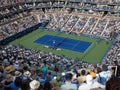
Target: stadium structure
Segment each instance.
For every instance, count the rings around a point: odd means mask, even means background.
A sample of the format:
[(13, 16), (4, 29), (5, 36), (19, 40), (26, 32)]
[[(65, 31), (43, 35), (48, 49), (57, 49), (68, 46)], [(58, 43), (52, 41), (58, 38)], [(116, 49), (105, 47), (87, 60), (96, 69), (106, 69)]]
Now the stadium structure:
[[(73, 70), (73, 69), (88, 68), (93, 70), (93, 68), (100, 66), (104, 64), (108, 66), (115, 67), (115, 61), (120, 66), (120, 1), (118, 0), (1, 0), (0, 3), (0, 47), (1, 45), (0, 55), (1, 63), (5, 63), (5, 61), (14, 63), (19, 60), (20, 61), (24, 61), (24, 63), (29, 63), (33, 64), (34, 63), (33, 67), (37, 66), (47, 60), (49, 66), (49, 70), (54, 71), (53, 67), (59, 67), (59, 73), (63, 72), (67, 72)], [(115, 68), (114, 75), (119, 75), (118, 69)]]

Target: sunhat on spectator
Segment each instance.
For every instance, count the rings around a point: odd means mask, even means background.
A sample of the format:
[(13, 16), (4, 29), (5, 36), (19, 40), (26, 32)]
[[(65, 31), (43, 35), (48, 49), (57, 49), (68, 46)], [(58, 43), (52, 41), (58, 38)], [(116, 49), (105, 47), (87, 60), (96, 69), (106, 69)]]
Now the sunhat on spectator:
[(65, 76), (65, 73), (63, 71), (62, 76)]
[(7, 82), (11, 82), (13, 80), (13, 76), (11, 74), (7, 74), (6, 76), (6, 80)]
[(26, 71), (25, 73), (24, 71), (24, 76), (26, 77), (30, 77), (31, 76), (31, 72), (30, 71)]
[(18, 77), (22, 75), (23, 74), (19, 71), (15, 71), (15, 76)]
[(15, 70), (14, 66), (10, 65), (11, 66), (7, 66), (5, 69), (6, 74), (7, 73), (10, 73)]
[(40, 82), (36, 80), (34, 80), (30, 82), (30, 88), (34, 90), (39, 88), (40, 84)]

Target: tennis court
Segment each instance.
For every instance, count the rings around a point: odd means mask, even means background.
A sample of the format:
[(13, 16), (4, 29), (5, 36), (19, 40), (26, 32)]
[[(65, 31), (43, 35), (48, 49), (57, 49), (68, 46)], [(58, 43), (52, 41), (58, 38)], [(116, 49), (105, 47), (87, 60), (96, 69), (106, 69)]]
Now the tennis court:
[(70, 50), (79, 52), (83, 53), (91, 46), (92, 42), (88, 42), (79, 40), (72, 39), (70, 38), (66, 38), (57, 36), (49, 35), (45, 35), (41, 37), (40, 37), (36, 40), (33, 42), (35, 43), (47, 45), (51, 47), (57, 48), (61, 48)]

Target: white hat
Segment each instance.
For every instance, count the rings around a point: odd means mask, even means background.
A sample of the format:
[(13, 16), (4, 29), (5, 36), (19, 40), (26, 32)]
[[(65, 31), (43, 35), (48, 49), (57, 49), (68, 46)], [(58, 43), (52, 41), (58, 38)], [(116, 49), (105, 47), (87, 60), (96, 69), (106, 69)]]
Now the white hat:
[(52, 79), (56, 79), (57, 77), (56, 76)]
[(35, 89), (34, 90), (39, 88), (40, 84), (40, 82), (36, 80), (34, 80), (29, 83), (31, 84), (29, 84), (31, 89)]
[(87, 75), (86, 78), (86, 83), (89, 84), (93, 84), (93, 77), (91, 75)]
[(24, 71), (24, 76), (26, 77), (30, 77), (31, 76), (31, 72), (30, 71), (26, 71), (25, 73)]
[(20, 62), (16, 61), (14, 62), (17, 64)]
[(62, 75), (63, 76), (66, 74), (63, 72)]

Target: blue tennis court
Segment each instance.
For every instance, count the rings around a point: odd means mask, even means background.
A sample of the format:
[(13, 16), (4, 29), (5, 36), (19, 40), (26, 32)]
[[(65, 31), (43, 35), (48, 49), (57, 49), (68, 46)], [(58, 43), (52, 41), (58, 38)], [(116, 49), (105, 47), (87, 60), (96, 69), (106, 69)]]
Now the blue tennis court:
[(43, 44), (51, 47), (60, 48), (71, 50), (83, 53), (87, 50), (92, 43), (90, 42), (89, 42), (78, 40), (67, 38), (57, 36), (49, 35), (45, 35), (41, 37), (34, 41), (34, 43)]

